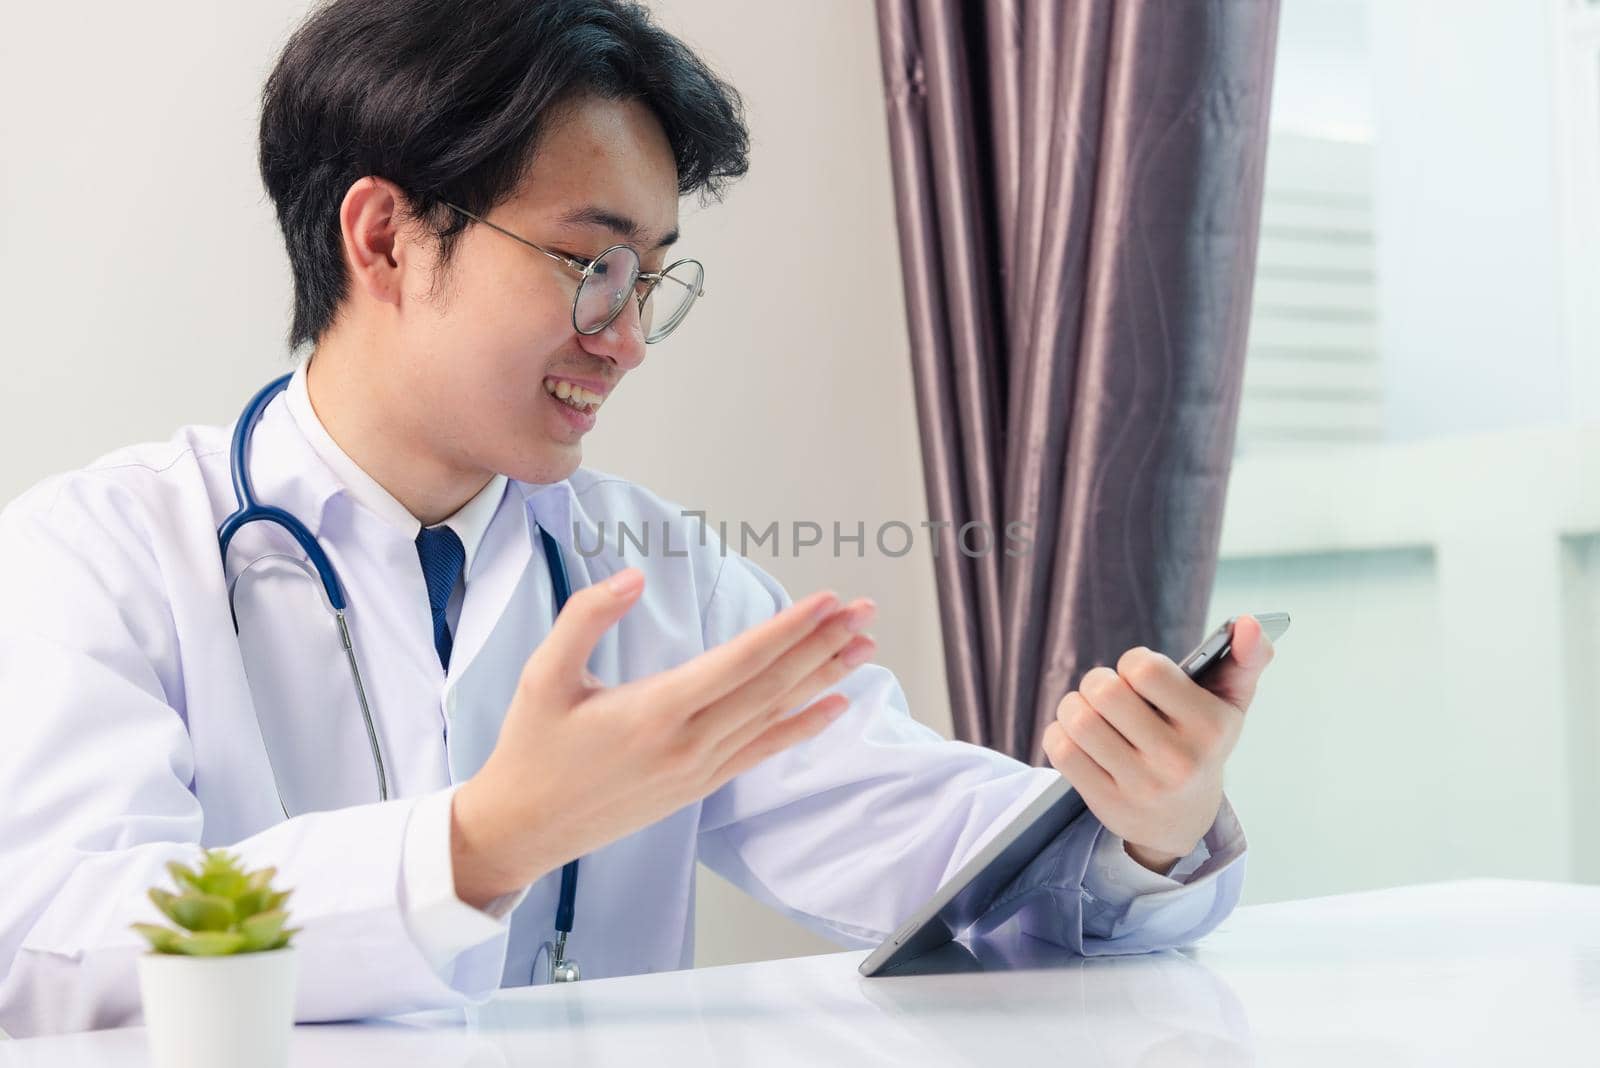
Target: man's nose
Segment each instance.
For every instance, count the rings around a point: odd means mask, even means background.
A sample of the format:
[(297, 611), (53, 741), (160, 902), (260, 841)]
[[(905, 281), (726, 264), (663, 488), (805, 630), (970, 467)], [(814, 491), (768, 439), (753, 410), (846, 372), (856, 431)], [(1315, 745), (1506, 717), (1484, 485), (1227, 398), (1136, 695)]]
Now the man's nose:
[(638, 300), (630, 296), (617, 316), (607, 327), (592, 335), (579, 335), (579, 344), (589, 353), (609, 359), (625, 372), (640, 366), (645, 356), (646, 350)]

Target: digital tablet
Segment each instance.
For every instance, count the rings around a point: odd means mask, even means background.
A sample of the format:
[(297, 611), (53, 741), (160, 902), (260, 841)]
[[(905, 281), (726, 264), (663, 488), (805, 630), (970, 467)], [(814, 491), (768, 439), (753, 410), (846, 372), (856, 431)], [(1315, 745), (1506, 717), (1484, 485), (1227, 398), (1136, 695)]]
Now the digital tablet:
[[(1060, 777), (952, 877), (916, 913), (869, 954), (858, 968), (863, 977), (886, 975), (949, 942), (968, 929), (1047, 844), (1087, 809), (1084, 802), (1065, 779)], [(1229, 617), (1178, 663), (1195, 680), (1230, 651), (1232, 627), (1237, 617)], [(1261, 613), (1254, 616), (1269, 639), (1275, 641), (1289, 628), (1288, 613)]]
[(1086, 809), (1082, 799), (1064, 778), (1059, 778), (951, 878), (909, 920), (880, 944), (858, 967), (863, 976), (882, 975), (944, 945), (971, 926), (984, 913), (1000, 891), (1018, 876), (1042, 849)]

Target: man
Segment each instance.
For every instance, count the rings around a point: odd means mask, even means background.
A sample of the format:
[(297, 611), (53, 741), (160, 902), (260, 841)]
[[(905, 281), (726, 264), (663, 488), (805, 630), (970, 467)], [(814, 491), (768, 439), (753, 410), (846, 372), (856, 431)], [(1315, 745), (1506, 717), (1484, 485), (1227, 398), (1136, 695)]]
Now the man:
[[(692, 966), (694, 863), (700, 859), (758, 898), (844, 946), (877, 942), (1061, 773), (1093, 809), (1060, 835), (1005, 897), (1027, 929), (1085, 954), (1145, 950), (1196, 939), (1230, 911), (1242, 886), (1244, 838), (1221, 795), (1221, 771), (1271, 648), (1251, 620), (1238, 626), (1234, 657), (1204, 690), (1158, 653), (1135, 649), (1064, 698), (1040, 769), (935, 734), (910, 719), (895, 678), (870, 660), (872, 603), (819, 592), (799, 601), (674, 506), (627, 482), (580, 468), (582, 440), (609, 395), (692, 306), (698, 267), (671, 264), (680, 198), (744, 173), (747, 141), (737, 96), (640, 8), (597, 0), (334, 0), (297, 31), (266, 84), (259, 158), (295, 273), (291, 344), (314, 352), (262, 411), (241, 465), (232, 462), (228, 428), (193, 427), (36, 486), (0, 518), (0, 705), (9, 713), (0, 769), (5, 893), (0, 896), (0, 1025), (16, 1035), (114, 1025), (136, 1017), (134, 921), (155, 919), (143, 892), (198, 846), (226, 846), (294, 890), (302, 1019), (345, 1018), (459, 1004), (503, 985), (546, 981), (564, 875), (582, 857), (567, 953), (589, 978)], [(218, 546), (242, 470), (259, 501), (306, 525), (305, 541), (270, 521), (247, 524)], [(603, 534), (618, 525), (671, 529), (653, 553)], [(327, 609), (346, 598), (350, 652)], [(574, 592), (556, 619), (558, 562)]]

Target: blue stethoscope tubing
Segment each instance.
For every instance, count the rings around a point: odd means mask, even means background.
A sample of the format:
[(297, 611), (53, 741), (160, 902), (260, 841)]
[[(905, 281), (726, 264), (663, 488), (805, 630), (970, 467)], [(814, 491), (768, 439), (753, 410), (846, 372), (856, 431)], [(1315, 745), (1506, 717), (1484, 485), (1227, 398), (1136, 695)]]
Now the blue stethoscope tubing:
[[(237, 508), (219, 525), (218, 536), (224, 569), (230, 543), (242, 527), (254, 522), (266, 522), (282, 529), (298, 543), (321, 583), (338, 626), (340, 638), (355, 686), (377, 777), (379, 800), (388, 800), (387, 779), (380, 746), (346, 619), (347, 599), (334, 566), (310, 530), (288, 511), (257, 501), (248, 465), (254, 430), (270, 401), (287, 388), (293, 374), (285, 374), (260, 389), (246, 405), (235, 427), (230, 450), (230, 471)], [(577, 858), (563, 866), (555, 924), (556, 942), (543, 944), (551, 953), (550, 975), (552, 981), (573, 981), (580, 977), (577, 963), (564, 957), (567, 938), (573, 928), (579, 862)], [(557, 616), (571, 594), (570, 580), (558, 542), (540, 525), (539, 531), (551, 578)]]

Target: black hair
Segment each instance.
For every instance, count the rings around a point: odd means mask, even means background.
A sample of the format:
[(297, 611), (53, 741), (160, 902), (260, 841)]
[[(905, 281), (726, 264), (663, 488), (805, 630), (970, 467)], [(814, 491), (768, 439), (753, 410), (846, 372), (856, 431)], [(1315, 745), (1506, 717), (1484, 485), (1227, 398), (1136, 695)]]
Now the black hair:
[(677, 38), (656, 26), (646, 8), (629, 0), (333, 0), (313, 12), (290, 38), (264, 87), (258, 151), (261, 174), (282, 229), (295, 282), (290, 348), (319, 339), (333, 322), (348, 286), (338, 211), (349, 186), (367, 175), (386, 178), (406, 193), (411, 213), (426, 223), (440, 241), (440, 264), (446, 264), (465, 219), (440, 205), (447, 200), (481, 216), (513, 194), (555, 109), (583, 95), (643, 101), (661, 123), (676, 159), (679, 193), (719, 197), (725, 181), (742, 176), (748, 168), (749, 141), (740, 96)]

